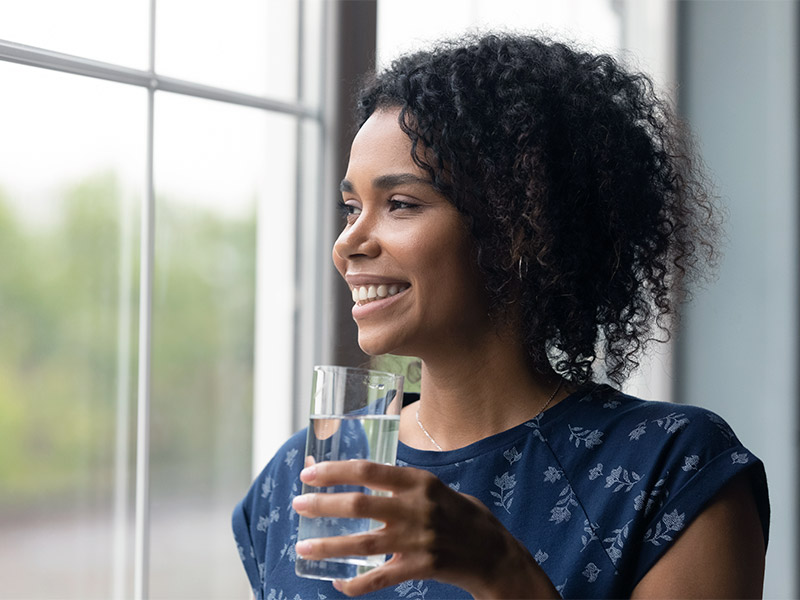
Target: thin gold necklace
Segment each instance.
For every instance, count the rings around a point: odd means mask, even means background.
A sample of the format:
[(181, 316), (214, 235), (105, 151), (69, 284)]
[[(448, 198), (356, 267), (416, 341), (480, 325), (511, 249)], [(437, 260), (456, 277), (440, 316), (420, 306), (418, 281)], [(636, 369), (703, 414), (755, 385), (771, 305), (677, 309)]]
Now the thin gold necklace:
[[(416, 411), (416, 421), (420, 429), (438, 451), (444, 451), (443, 449), (435, 440), (422, 424), (419, 413), (419, 405)], [(560, 378), (557, 386), (546, 402), (534, 416), (534, 419), (544, 412), (553, 400), (560, 389), (563, 382), (563, 378)]]

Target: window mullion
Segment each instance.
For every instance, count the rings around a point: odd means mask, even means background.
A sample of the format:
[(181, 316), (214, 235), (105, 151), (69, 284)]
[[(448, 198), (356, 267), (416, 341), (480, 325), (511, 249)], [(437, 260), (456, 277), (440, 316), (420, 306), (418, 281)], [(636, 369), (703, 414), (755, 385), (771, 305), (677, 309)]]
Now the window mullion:
[[(155, 235), (154, 148), (154, 128), (155, 90), (149, 86), (147, 95), (146, 184), (146, 191), (141, 218), (140, 260), (139, 333), (136, 470), (135, 538), (134, 543), (134, 600), (145, 600), (149, 595), (150, 507), (150, 424), (152, 345), (152, 308)], [(156, 0), (150, 0), (149, 42), (149, 75), (155, 76), (155, 28)]]
[(0, 60), (110, 81), (176, 93), (271, 111), (318, 119), (317, 111), (296, 103), (284, 102), (277, 100), (157, 74), (153, 71), (140, 70), (16, 43), (0, 39)]

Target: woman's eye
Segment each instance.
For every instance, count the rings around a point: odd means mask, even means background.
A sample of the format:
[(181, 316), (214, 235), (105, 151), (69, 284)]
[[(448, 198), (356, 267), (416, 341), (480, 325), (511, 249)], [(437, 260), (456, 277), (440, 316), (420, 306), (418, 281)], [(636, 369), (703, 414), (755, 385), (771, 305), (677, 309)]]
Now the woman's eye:
[(340, 199), (338, 202), (339, 211), (343, 219), (344, 219), (349, 223), (353, 223), (361, 211), (361, 208), (353, 204), (350, 204)]
[(418, 205), (413, 203), (407, 202), (403, 200), (393, 198), (389, 200), (390, 208), (390, 212), (400, 209), (413, 209), (418, 207)]

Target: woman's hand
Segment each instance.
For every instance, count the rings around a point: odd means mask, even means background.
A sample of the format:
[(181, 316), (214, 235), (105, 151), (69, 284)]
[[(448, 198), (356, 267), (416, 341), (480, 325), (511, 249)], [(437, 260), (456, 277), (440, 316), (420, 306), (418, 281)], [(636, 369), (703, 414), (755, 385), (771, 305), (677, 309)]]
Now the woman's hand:
[(426, 471), (405, 467), (398, 467), (357, 460), (318, 463), (303, 470), (300, 476), (303, 482), (316, 487), (355, 485), (391, 492), (392, 496), (374, 496), (361, 493), (306, 494), (295, 498), (293, 507), (300, 514), (307, 517), (371, 518), (385, 523), (385, 527), (362, 534), (306, 540), (298, 543), (295, 550), (304, 558), (314, 560), (345, 556), (393, 555), (387, 563), (351, 580), (334, 582), (335, 587), (349, 596), (360, 595), (412, 579), (433, 579), (461, 587), (477, 598), (559, 598), (556, 590), (530, 554), (477, 499), (454, 491)]

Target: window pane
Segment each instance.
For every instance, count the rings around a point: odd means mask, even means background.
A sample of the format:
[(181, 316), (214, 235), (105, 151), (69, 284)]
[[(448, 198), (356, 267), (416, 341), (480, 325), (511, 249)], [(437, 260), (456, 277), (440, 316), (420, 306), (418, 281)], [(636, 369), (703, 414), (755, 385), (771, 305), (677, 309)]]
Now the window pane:
[(148, 27), (149, 3), (141, 0), (69, 0), (3, 0), (0, 4), (0, 39), (6, 40), (65, 53), (141, 69), (147, 68), (148, 58)]
[(133, 412), (137, 350), (138, 208), (143, 192), (146, 96), (143, 90), (0, 62), (3, 91), (0, 98), (0, 262), (0, 598), (93, 598), (128, 595), (131, 547)]
[(294, 101), (297, 95), (297, 58), (298, 0), (209, 0), (201, 3), (191, 0), (170, 0), (157, 3), (156, 70), (161, 74), (281, 100)]
[[(271, 223), (277, 245), (267, 258), (273, 265), (267, 291), (279, 304), (276, 315), (286, 325), (282, 298), (293, 296), (293, 246), (280, 241), (293, 239), (295, 119), (219, 103), (159, 93), (156, 102), (155, 177), (157, 194), (153, 340), (153, 388), (151, 446), (152, 529), (150, 590), (153, 598), (246, 598), (250, 590), (232, 540), (229, 516), (251, 481), (257, 235), (255, 214)], [(279, 377), (271, 382), (278, 388), (284, 387)], [(291, 356), (284, 343), (279, 348)]]

